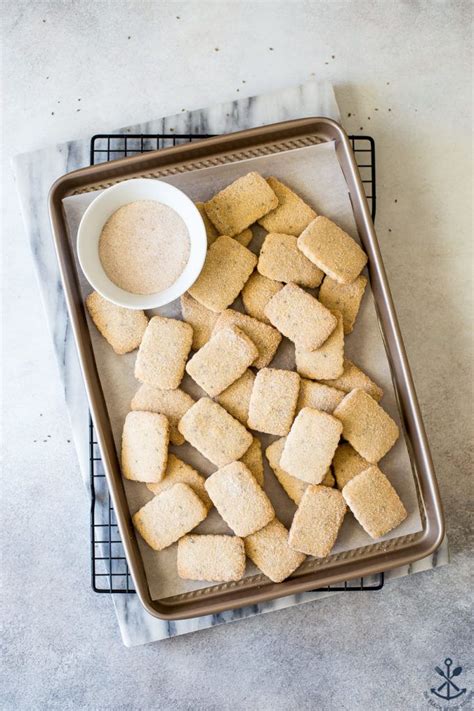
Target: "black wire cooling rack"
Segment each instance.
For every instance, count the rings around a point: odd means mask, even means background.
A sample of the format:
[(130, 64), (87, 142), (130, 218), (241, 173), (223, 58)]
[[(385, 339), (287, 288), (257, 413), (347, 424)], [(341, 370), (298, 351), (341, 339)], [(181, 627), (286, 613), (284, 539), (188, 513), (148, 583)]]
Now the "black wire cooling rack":
[[(127, 563), (108, 488), (99, 448), (95, 438), (92, 421), (90, 419), (89, 440), (91, 506), (90, 530), (91, 536), (91, 580), (93, 590), (98, 593), (135, 593), (133, 583)], [(91, 165), (211, 137), (209, 134), (168, 134), (97, 134), (91, 138), (90, 161)], [(375, 143), (371, 136), (349, 136), (359, 169), (373, 219), (376, 208)], [(320, 590), (345, 591), (380, 590), (384, 584), (384, 573), (365, 578), (357, 578), (341, 584), (325, 587)]]

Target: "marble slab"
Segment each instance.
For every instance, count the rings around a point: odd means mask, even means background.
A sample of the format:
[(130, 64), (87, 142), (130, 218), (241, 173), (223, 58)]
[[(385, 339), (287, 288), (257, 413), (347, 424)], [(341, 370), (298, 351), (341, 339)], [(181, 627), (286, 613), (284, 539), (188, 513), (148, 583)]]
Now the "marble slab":
[[(56, 355), (65, 397), (71, 421), (73, 436), (85, 485), (89, 486), (88, 436), (88, 407), (60, 280), (50, 229), (47, 208), (47, 196), (53, 181), (65, 173), (89, 164), (90, 138), (85, 138), (57, 145), (43, 150), (19, 155), (14, 158), (13, 164), (24, 222), (34, 259), (39, 286)], [(116, 133), (225, 133), (279, 121), (319, 115), (340, 119), (338, 107), (332, 87), (328, 82), (313, 81), (271, 94), (243, 98), (204, 109), (194, 110), (128, 127), (117, 129)], [(153, 618), (144, 611), (136, 595), (112, 595), (124, 645), (135, 646), (298, 604), (336, 593), (330, 592), (311, 592), (221, 614), (176, 622), (164, 622)], [(411, 566), (393, 571), (387, 575), (388, 579), (426, 570), (448, 562), (448, 550), (446, 541), (436, 554)]]

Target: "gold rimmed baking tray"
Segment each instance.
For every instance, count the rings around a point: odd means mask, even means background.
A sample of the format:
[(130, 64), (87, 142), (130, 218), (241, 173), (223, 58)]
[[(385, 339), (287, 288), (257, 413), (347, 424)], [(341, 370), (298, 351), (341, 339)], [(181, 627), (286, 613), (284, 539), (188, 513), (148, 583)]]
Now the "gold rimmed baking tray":
[[(157, 617), (170, 620), (212, 614), (314, 589), (408, 564), (432, 553), (440, 544), (444, 535), (444, 518), (429, 448), (395, 311), (370, 213), (359, 173), (348, 138), (341, 126), (327, 118), (311, 118), (279, 123), (191, 143), (81, 169), (65, 175), (55, 182), (50, 191), (49, 209), (54, 241), (65, 295), (97, 438), (123, 544), (137, 593), (147, 611)], [(68, 196), (101, 189), (133, 177), (161, 178), (186, 171), (190, 171), (326, 141), (334, 141), (338, 159), (346, 181), (361, 242), (368, 255), (370, 280), (417, 486), (422, 523), (420, 532), (340, 553), (302, 567), (293, 577), (279, 584), (272, 583), (261, 575), (246, 578), (240, 582), (217, 585), (159, 600), (152, 600), (130, 515), (111, 427), (95, 361), (80, 290), (76, 264), (68, 236), (62, 200)]]

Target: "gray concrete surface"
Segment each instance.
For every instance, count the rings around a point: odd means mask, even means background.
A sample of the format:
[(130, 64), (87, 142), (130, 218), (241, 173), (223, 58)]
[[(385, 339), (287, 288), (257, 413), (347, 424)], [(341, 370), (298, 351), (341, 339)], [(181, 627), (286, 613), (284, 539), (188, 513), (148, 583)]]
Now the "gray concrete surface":
[[(472, 285), (470, 114), (472, 4), (465, 2), (138, 2), (20, 2), (2, 2), (3, 168), (3, 388), (2, 577), (3, 657), (1, 703), (3, 709), (325, 709), (429, 709), (425, 694), (439, 678), (434, 670), (448, 655), (465, 668), (457, 683), (473, 690), (470, 620), (469, 521), (472, 427), (469, 356)], [(452, 553), (451, 566), (391, 583), (381, 593), (345, 595), (129, 651), (122, 646), (109, 599), (89, 591), (88, 504), (82, 487), (51, 348), (24, 235), (8, 161), (11, 155), (55, 142), (234, 97), (299, 83), (312, 75), (333, 80), (348, 130), (370, 132), (378, 142), (378, 195), (377, 228), (414, 375), (444, 499)]]

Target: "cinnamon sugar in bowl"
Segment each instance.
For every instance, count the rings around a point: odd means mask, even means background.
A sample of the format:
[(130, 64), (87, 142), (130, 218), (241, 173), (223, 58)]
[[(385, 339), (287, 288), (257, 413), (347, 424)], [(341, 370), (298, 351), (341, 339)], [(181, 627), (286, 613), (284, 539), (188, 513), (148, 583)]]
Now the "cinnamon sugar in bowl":
[(101, 192), (88, 207), (80, 222), (77, 239), (77, 248), (80, 265), (91, 286), (105, 298), (119, 306), (135, 309), (150, 309), (167, 304), (181, 296), (197, 279), (205, 261), (207, 241), (204, 223), (194, 203), (179, 189), (164, 182), (152, 179), (131, 179), (117, 184)]

